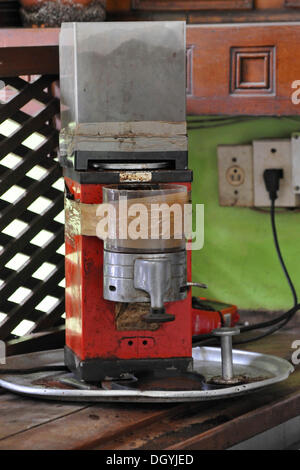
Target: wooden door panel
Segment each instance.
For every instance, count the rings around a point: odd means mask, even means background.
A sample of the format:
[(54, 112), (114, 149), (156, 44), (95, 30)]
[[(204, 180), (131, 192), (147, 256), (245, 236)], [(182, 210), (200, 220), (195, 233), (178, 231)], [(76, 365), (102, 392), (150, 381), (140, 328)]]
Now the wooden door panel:
[(300, 1), (298, 0), (285, 0), (284, 2), (284, 6), (286, 7), (295, 8), (300, 8)]
[(227, 23), (285, 21), (300, 21), (300, 0), (189, 0), (106, 0), (107, 8), (107, 17), (109, 21), (158, 20), (185, 20), (189, 23), (200, 24)]
[(236, 9), (241, 10), (248, 9), (252, 9), (253, 5), (253, 0), (171, 0), (133, 0), (132, 5), (133, 9), (140, 10), (165, 10), (163, 11), (182, 10), (227, 10)]
[(293, 88), (292, 83), (300, 78), (300, 23), (271, 23), (269, 24), (203, 25), (188, 26), (187, 31), (188, 63), (188, 85), (187, 108), (189, 114), (218, 114), (285, 115), (298, 114), (300, 110), (292, 101)]

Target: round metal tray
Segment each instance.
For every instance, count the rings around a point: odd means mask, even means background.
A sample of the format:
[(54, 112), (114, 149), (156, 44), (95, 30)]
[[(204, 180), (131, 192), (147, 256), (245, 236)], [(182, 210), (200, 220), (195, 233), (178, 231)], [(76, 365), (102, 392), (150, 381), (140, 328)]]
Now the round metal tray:
[[(155, 390), (151, 391), (131, 390), (109, 390), (97, 389), (83, 385), (84, 389), (77, 389), (64, 383), (62, 387), (58, 386), (60, 377), (67, 374), (64, 372), (48, 371), (25, 374), (0, 374), (0, 386), (12, 392), (33, 397), (55, 400), (97, 402), (176, 402), (212, 400), (237, 396), (263, 388), (284, 380), (295, 370), (288, 361), (274, 356), (245, 351), (233, 350), (234, 374), (239, 375), (244, 375), (248, 378), (247, 383), (210, 390), (172, 391)], [(22, 369), (54, 365), (63, 365), (63, 350), (59, 349), (9, 357), (5, 365), (0, 366), (0, 369)], [(221, 375), (221, 359), (220, 348), (212, 347), (195, 347), (193, 351), (194, 367), (193, 371), (203, 375), (208, 382), (212, 377)], [(47, 377), (47, 386), (42, 384)]]

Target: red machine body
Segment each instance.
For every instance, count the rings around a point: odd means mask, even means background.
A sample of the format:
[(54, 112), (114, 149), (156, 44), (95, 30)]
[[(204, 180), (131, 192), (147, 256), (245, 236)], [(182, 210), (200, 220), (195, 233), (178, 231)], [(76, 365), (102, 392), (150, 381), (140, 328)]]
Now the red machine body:
[[(115, 320), (116, 303), (103, 299), (103, 241), (96, 237), (69, 234), (67, 223), (65, 236), (66, 250), (66, 345), (74, 354), (79, 361), (87, 361), (100, 358), (114, 361), (118, 360), (147, 359), (191, 358), (192, 352), (192, 311), (191, 292), (188, 290), (186, 299), (166, 304), (166, 311), (175, 315), (175, 321), (161, 324), (156, 331), (144, 330), (118, 331)], [(102, 189), (104, 185), (98, 184), (81, 184), (66, 177), (65, 181), (69, 194), (77, 201), (88, 204), (102, 204)], [(187, 251), (187, 280), (191, 281), (191, 251)], [(186, 184), (190, 190), (190, 183), (179, 183)]]

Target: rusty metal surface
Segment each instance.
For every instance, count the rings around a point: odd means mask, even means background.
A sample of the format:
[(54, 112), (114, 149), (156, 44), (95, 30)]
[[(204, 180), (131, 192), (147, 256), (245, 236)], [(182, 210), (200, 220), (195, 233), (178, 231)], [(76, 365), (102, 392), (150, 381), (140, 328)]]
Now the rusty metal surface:
[(87, 22), (104, 21), (106, 14), (105, 5), (103, 1), (99, 0), (92, 0), (84, 4), (47, 1), (28, 5), (24, 5), (20, 10), (21, 15), (24, 26), (27, 27), (55, 28), (60, 26), (64, 22)]
[[(221, 374), (221, 356), (219, 348), (209, 347), (193, 348), (194, 367), (193, 371), (194, 375), (199, 375), (199, 383), (204, 378), (203, 385), (195, 389), (195, 381), (191, 388), (187, 384), (181, 388), (182, 379), (174, 376), (172, 380), (173, 384), (166, 385), (166, 379), (161, 376), (152, 377), (138, 383), (136, 388), (111, 387), (92, 389), (75, 389), (71, 386), (67, 388), (65, 382), (63, 387), (55, 385), (60, 376), (57, 372), (48, 373), (42, 372), (37, 372), (30, 374), (3, 374), (0, 378), (0, 385), (7, 390), (29, 396), (53, 400), (89, 402), (120, 402), (153, 403), (169, 403), (224, 399), (245, 394), (269, 386), (286, 379), (295, 368), (287, 361), (275, 356), (252, 352), (233, 350), (233, 362), (235, 375), (248, 377), (244, 382), (229, 386), (213, 387), (204, 385), (211, 382), (212, 378)], [(63, 350), (30, 353), (29, 367), (36, 367), (40, 365), (40, 357), (44, 366), (54, 364), (63, 365)], [(29, 359), (16, 356), (8, 358), (8, 365), (10, 369), (24, 367), (19, 364)], [(45, 376), (48, 378), (47, 386), (45, 386)], [(61, 372), (61, 376), (65, 376), (66, 372)], [(260, 376), (264, 380), (257, 380)], [(177, 381), (176, 386), (173, 381)]]
[(205, 379), (203, 375), (189, 372), (183, 372), (175, 370), (164, 371), (163, 369), (159, 371), (147, 372), (128, 377), (127, 380), (108, 380), (101, 383), (102, 387), (107, 390), (136, 390), (147, 391), (151, 390), (164, 391), (178, 391), (201, 390), (205, 390)]

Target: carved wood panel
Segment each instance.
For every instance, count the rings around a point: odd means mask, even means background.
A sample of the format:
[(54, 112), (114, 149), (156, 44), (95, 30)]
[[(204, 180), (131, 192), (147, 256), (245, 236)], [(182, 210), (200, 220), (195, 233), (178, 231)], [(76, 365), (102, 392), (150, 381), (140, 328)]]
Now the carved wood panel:
[(235, 9), (240, 10), (251, 9), (253, 6), (253, 0), (171, 0), (132, 0), (132, 8), (138, 10), (168, 10), (166, 11), (175, 10), (228, 10)]
[(190, 82), (194, 86), (187, 98), (187, 108), (189, 114), (216, 114), (291, 115), (299, 114), (300, 110), (292, 101), (293, 87), (293, 82), (300, 79), (300, 61), (296, 60), (300, 46), (300, 24), (294, 23), (282, 23), (277, 25), (269, 24), (205, 25), (196, 25), (187, 28), (187, 45), (193, 52)]
[(292, 8), (300, 8), (300, 1), (298, 0), (284, 0), (284, 3), (285, 7)]
[(283, 21), (300, 21), (300, 0), (189, 0), (107, 0), (107, 18), (109, 21), (158, 20), (185, 20), (189, 23), (202, 24), (225, 23)]
[(248, 95), (253, 94), (267, 95), (275, 93), (275, 48), (271, 46), (267, 46), (263, 47), (235, 47), (231, 48), (230, 67), (230, 90), (232, 94)]

